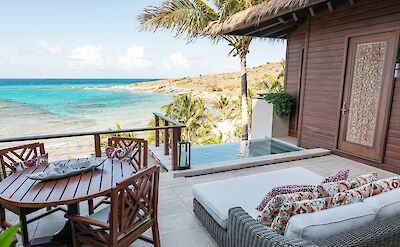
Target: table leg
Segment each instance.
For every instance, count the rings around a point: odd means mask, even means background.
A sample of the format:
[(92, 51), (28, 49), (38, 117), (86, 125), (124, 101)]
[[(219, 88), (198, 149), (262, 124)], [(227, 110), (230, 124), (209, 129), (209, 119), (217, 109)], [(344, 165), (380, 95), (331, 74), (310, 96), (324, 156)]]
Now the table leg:
[[(72, 235), (71, 224), (69, 220), (68, 219), (61, 230), (60, 230), (54, 235), (50, 237), (45, 237), (34, 239), (31, 242), (31, 246), (41, 246), (39, 247), (47, 246), (51, 247), (58, 246), (62, 246), (66, 245), (68, 246), (72, 246)], [(73, 214), (79, 214), (79, 204), (72, 204), (67, 206), (68, 208), (68, 213)]]
[[(67, 240), (65, 241), (69, 244), (72, 244), (72, 235), (71, 224), (69, 220), (68, 220), (60, 231), (56, 233), (52, 239), (52, 241), (59, 242), (57, 241), (63, 240)], [(75, 214), (80, 215), (79, 204), (70, 204), (72, 205), (68, 205), (67, 208), (69, 214)]]

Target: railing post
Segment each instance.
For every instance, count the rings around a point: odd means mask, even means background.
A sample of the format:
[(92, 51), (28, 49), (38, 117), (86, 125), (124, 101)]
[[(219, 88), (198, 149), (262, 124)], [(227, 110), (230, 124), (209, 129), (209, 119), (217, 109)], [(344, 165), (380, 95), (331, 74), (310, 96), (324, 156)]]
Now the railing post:
[(181, 139), (181, 129), (179, 128), (175, 128), (173, 129), (172, 144), (172, 170), (177, 170), (178, 168), (178, 158), (179, 160), (178, 153), (178, 141), (182, 140)]
[[(164, 153), (165, 155), (169, 155), (169, 130), (168, 128), (164, 130)], [(169, 126), (169, 122), (166, 120), (164, 120), (164, 126)]]
[(95, 149), (95, 153), (96, 157), (101, 157), (101, 149), (100, 138), (100, 134), (94, 134), (94, 139)]
[[(157, 128), (155, 131), (155, 146), (158, 147), (159, 147), (160, 144), (159, 131)], [(156, 114), (155, 117), (155, 127), (159, 127), (159, 118)]]

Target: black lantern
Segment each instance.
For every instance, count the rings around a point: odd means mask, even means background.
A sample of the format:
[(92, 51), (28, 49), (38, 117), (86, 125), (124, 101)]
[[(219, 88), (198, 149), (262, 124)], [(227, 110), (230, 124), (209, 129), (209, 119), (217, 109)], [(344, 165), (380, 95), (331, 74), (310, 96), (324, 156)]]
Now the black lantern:
[(191, 144), (189, 141), (183, 140), (178, 142), (178, 170), (183, 170), (190, 169), (191, 150)]
[(399, 55), (396, 60), (395, 65), (394, 77), (396, 78), (400, 78), (400, 55)]

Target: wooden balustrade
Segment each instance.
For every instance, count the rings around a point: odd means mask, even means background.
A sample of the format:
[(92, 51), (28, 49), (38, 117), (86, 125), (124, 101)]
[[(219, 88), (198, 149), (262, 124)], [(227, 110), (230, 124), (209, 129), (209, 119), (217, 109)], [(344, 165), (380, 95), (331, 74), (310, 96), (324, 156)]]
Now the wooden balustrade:
[[(185, 125), (164, 115), (158, 113), (154, 113), (155, 117), (155, 127), (160, 127), (160, 121), (161, 119), (165, 127), (176, 127), (174, 128), (165, 128), (163, 133), (164, 139), (164, 155), (170, 155), (170, 148), (172, 151), (171, 157), (172, 161), (172, 170), (177, 170), (178, 166), (178, 146), (177, 148), (178, 143), (181, 139), (181, 128), (187, 127)], [(160, 143), (160, 139), (159, 132), (155, 131), (155, 141), (156, 147), (158, 147)], [(170, 143), (170, 132), (172, 129), (172, 140)]]
[[(30, 141), (44, 140), (66, 138), (89, 136), (93, 136), (94, 140), (94, 153), (96, 157), (101, 157), (101, 135), (115, 134), (133, 132), (138, 132), (155, 131), (155, 146), (158, 147), (160, 146), (160, 131), (164, 132), (164, 155), (170, 155), (170, 149), (173, 151), (171, 156), (172, 162), (172, 166), (173, 170), (176, 170), (178, 166), (177, 148), (177, 144), (181, 139), (181, 129), (187, 126), (159, 113), (153, 113), (155, 117), (155, 127), (136, 128), (132, 129), (114, 130), (101, 131), (81, 132), (72, 133), (56, 134), (46, 135), (30, 136), (7, 138), (1, 138), (0, 143), (8, 143)], [(170, 143), (170, 131), (172, 131), (172, 140)], [(160, 126), (160, 120), (162, 120), (164, 126)]]

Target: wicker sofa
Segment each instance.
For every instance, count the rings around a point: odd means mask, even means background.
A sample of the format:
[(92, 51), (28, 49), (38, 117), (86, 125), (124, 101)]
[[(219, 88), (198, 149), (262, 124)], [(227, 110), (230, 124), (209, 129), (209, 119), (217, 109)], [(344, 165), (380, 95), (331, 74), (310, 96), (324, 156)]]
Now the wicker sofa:
[[(229, 209), (226, 224), (221, 225), (221, 221), (217, 220), (211, 209), (203, 202), (199, 202), (197, 194), (194, 192), (193, 209), (195, 215), (210, 234), (221, 247), (228, 247), (289, 246), (372, 246), (400, 246), (400, 215), (395, 216), (380, 220), (376, 220), (369, 224), (334, 235), (316, 239), (310, 241), (306, 240), (286, 237), (278, 234), (272, 231), (267, 227), (260, 224), (255, 220), (254, 215), (252, 216), (241, 207), (233, 207)], [(226, 199), (223, 195), (221, 198)]]

